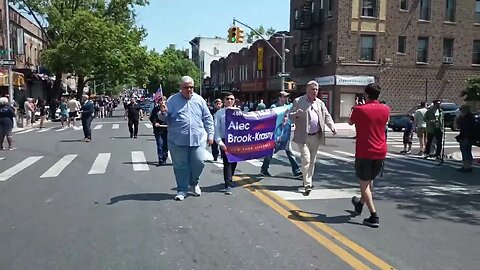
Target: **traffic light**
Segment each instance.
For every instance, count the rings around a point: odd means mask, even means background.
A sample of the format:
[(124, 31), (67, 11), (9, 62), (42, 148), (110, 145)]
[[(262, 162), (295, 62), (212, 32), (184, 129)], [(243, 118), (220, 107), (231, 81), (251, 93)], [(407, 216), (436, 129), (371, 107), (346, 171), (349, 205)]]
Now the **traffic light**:
[(239, 43), (243, 43), (244, 41), (244, 31), (240, 28), (238, 28), (237, 31), (237, 41), (235, 42)]
[(233, 26), (229, 28), (228, 33), (228, 43), (237, 43), (237, 37), (239, 28), (235, 26)]

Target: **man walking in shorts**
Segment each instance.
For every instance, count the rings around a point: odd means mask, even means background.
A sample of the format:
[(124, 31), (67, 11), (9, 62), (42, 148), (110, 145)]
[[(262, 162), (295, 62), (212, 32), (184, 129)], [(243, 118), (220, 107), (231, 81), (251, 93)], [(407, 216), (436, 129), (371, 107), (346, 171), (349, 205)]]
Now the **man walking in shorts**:
[(380, 172), (383, 166), (387, 151), (387, 145), (385, 131), (385, 126), (389, 119), (390, 109), (388, 106), (379, 103), (378, 99), (381, 90), (379, 85), (375, 84), (368, 84), (365, 89), (366, 104), (355, 106), (349, 120), (350, 125), (355, 124), (356, 134), (355, 173), (360, 183), (361, 197), (357, 198), (355, 195), (352, 199), (352, 203), (357, 214), (361, 215), (364, 203), (366, 203), (371, 214), (369, 218), (364, 219), (363, 224), (375, 228), (379, 228), (379, 219), (373, 202), (372, 193), (372, 184), (374, 179)]

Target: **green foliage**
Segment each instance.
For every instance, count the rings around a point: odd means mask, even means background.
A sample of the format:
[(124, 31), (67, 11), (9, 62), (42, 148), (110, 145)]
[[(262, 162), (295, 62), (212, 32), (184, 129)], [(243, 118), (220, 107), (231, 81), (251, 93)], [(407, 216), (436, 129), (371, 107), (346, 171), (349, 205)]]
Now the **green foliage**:
[[(276, 31), (275, 29), (271, 27), (266, 30), (265, 29), (263, 25), (259, 25), (261, 26), (255, 29), (257, 33), (253, 32), (255, 31), (250, 31), (247, 35), (247, 42), (250, 43), (254, 42), (256, 40), (254, 39), (260, 38), (260, 36), (260, 35), (264, 36), (271, 36), (276, 33)], [(261, 34), (259, 35), (257, 34)]]
[(467, 79), (467, 85), (466, 89), (462, 92), (460, 96), (463, 97), (465, 101), (480, 101), (480, 77), (475, 77), (477, 78), (473, 78)]
[(115, 86), (127, 83), (131, 83), (139, 79), (146, 80), (148, 75), (145, 63), (149, 58), (146, 48), (140, 45), (146, 34), (144, 29), (135, 26), (135, 15), (134, 6), (138, 5), (142, 6), (148, 4), (148, 0), (13, 0), (18, 6), (33, 15), (39, 25), (43, 20), (48, 25), (44, 34), (48, 42), (48, 46), (43, 55), (44, 64), (54, 73), (74, 73), (80, 78), (79, 87), (91, 80), (95, 80), (99, 84), (103, 84)]
[[(147, 87), (150, 92), (155, 92), (161, 83), (164, 95), (169, 96), (170, 94), (178, 92), (180, 79), (183, 76), (187, 75), (193, 78), (196, 86), (200, 85), (200, 71), (194, 64), (185, 54), (184, 51), (168, 48), (164, 50), (163, 54), (160, 54), (154, 51), (150, 51), (149, 54), (150, 58), (149, 63), (151, 65), (149, 69), (150, 73), (148, 77), (148, 82)], [(138, 84), (141, 85), (140, 81)]]

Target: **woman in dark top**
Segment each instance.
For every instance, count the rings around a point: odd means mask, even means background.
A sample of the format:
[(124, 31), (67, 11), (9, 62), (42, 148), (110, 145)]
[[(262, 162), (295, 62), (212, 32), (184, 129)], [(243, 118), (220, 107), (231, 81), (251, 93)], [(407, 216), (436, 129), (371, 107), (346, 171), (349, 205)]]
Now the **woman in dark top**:
[(0, 137), (1, 141), (0, 150), (3, 150), (3, 143), (6, 135), (9, 148), (9, 150), (14, 150), (13, 143), (12, 135), (13, 125), (13, 118), (15, 117), (15, 113), (13, 109), (9, 104), (8, 98), (4, 97), (0, 98)]
[(471, 109), (468, 105), (464, 105), (460, 107), (460, 114), (456, 120), (456, 124), (460, 131), (459, 135), (455, 137), (458, 143), (459, 142), (462, 155), (462, 167), (458, 169), (459, 172), (470, 173), (472, 172), (473, 155), (472, 154), (472, 145), (474, 141), (474, 117), (471, 111)]

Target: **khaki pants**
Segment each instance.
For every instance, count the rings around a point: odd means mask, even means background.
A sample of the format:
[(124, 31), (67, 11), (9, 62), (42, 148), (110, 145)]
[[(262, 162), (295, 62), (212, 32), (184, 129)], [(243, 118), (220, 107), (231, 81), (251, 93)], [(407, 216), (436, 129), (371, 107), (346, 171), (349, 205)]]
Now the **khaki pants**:
[(307, 139), (305, 144), (298, 144), (299, 150), (300, 151), (301, 165), (303, 177), (303, 182), (304, 186), (313, 186), (312, 182), (317, 154), (318, 149), (321, 143), (321, 138), (317, 135), (307, 135)]

